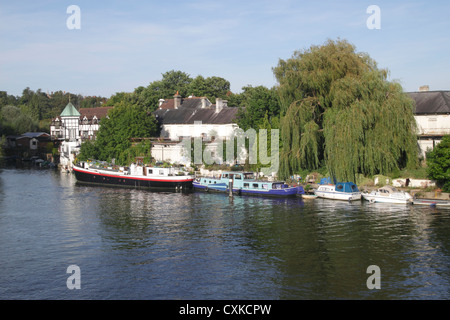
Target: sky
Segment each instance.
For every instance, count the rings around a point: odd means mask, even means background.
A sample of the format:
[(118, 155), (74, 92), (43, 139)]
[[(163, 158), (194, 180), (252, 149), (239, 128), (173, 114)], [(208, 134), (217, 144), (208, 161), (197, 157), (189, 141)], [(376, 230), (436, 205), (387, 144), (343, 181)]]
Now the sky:
[[(205, 77), (218, 76), (230, 81), (232, 92), (239, 93), (245, 85), (273, 87), (277, 84), (273, 71), (280, 59), (289, 59), (295, 51), (308, 49), (313, 45), (322, 45), (328, 40), (345, 39), (356, 47), (356, 51), (368, 53), (381, 67), (390, 70), (389, 81), (398, 81), (406, 92), (417, 91), (421, 85), (429, 85), (430, 90), (450, 90), (450, 0), (413, 0), (409, 1), (383, 0), (304, 1), (296, 0), (238, 0), (216, 1), (209, 0), (121, 1), (86, 1), (82, 0), (36, 1), (0, 1), (0, 90), (19, 97), (25, 87), (46, 92), (63, 91), (84, 95), (109, 97), (117, 92), (131, 92), (136, 88), (161, 79), (163, 73), (172, 70), (181, 70), (193, 78), (199, 75)], [(79, 13), (67, 9), (74, 4), (79, 8)], [(379, 13), (367, 9), (373, 5), (379, 7)]]

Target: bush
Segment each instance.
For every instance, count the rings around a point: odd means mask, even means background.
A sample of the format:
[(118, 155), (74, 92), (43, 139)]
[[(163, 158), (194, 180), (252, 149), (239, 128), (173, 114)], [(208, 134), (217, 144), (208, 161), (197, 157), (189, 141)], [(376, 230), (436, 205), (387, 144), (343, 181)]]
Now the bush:
[(436, 180), (438, 186), (442, 188), (444, 192), (450, 192), (450, 135), (446, 135), (443, 139), (434, 149), (434, 150), (427, 153), (427, 163), (428, 167), (427, 172), (430, 179)]

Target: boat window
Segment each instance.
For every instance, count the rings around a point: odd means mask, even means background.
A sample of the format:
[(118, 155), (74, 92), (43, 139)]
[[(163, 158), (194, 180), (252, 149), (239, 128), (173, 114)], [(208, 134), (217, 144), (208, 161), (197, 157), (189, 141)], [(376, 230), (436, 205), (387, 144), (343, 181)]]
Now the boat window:
[(343, 186), (341, 185), (337, 185), (336, 188), (338, 190), (342, 190), (343, 188)]
[(253, 188), (257, 188), (260, 186), (256, 183), (254, 183), (253, 186)]
[(234, 178), (238, 180), (241, 180), (241, 175), (235, 175)]
[(244, 188), (248, 188), (249, 187), (249, 183), (245, 183), (243, 184)]
[(162, 175), (164, 175), (164, 170), (159, 170), (159, 174)]
[(252, 173), (245, 173), (244, 175), (244, 179), (254, 179), (254, 174)]
[(228, 174), (223, 174), (222, 176), (223, 178), (227, 178), (228, 176)]
[(268, 185), (266, 184), (264, 184), (262, 185), (263, 189), (268, 189)]
[(353, 191), (358, 191), (358, 189), (356, 185), (352, 185), (351, 188)]
[(152, 169), (148, 169), (148, 174), (153, 174), (153, 170)]

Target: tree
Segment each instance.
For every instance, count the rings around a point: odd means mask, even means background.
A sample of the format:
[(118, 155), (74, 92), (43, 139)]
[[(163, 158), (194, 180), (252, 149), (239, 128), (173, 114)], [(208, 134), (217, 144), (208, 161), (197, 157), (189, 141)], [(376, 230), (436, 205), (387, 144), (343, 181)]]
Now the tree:
[(184, 97), (189, 94), (189, 86), (193, 79), (185, 72), (172, 70), (162, 74), (162, 79), (151, 83), (146, 87), (137, 87), (133, 93), (133, 97), (137, 103), (145, 107), (150, 112), (154, 111), (157, 108), (159, 99), (169, 99), (173, 98), (174, 94), (178, 91), (180, 95)]
[(23, 112), (19, 107), (9, 105), (2, 108), (0, 115), (1, 130), (1, 134), (9, 135), (16, 134), (22, 134), (26, 132), (32, 132), (38, 129), (38, 123), (28, 115)]
[(230, 89), (230, 82), (223, 78), (215, 76), (206, 78), (200, 75), (193, 79), (188, 88), (188, 95), (193, 95), (198, 97), (203, 96), (207, 97), (212, 103), (215, 103), (215, 99), (218, 98), (226, 99), (228, 93)]
[(329, 173), (339, 180), (355, 181), (357, 174), (361, 173), (365, 175), (386, 174), (396, 169), (415, 165), (417, 161), (417, 142), (415, 134), (415, 122), (413, 114), (413, 101), (408, 98), (399, 84), (387, 81), (388, 70), (377, 69), (376, 62), (366, 54), (357, 53), (354, 46), (343, 40), (329, 41), (321, 46), (314, 46), (304, 51), (296, 51), (290, 59), (279, 61), (278, 66), (273, 69), (279, 85), (278, 90), (281, 106), (281, 135), (280, 176), (286, 178), (291, 174), (302, 169), (316, 169), (325, 164)]
[(146, 137), (152, 137), (156, 135), (158, 130), (157, 122), (153, 115), (149, 114), (142, 105), (134, 104), (130, 104), (125, 102), (121, 102), (108, 112), (109, 119), (107, 118), (102, 119), (100, 127), (94, 145), (90, 145), (87, 142), (82, 145), (79, 159), (95, 158), (98, 160), (109, 161), (114, 158), (117, 164), (127, 164), (130, 152), (127, 150), (132, 147), (131, 138)]
[(430, 179), (436, 180), (438, 186), (442, 187), (445, 192), (450, 192), (450, 135), (448, 135), (443, 137), (442, 141), (431, 151), (427, 153), (427, 166), (428, 164), (427, 172)]
[(251, 86), (242, 87), (243, 91), (241, 94), (242, 98), (241, 103), (241, 108), (238, 113), (237, 118), (237, 125), (244, 130), (251, 128), (258, 129), (263, 123), (266, 114), (269, 120), (279, 116), (280, 112), (280, 106), (278, 100), (277, 93), (275, 88), (269, 89), (263, 86), (252, 87)]

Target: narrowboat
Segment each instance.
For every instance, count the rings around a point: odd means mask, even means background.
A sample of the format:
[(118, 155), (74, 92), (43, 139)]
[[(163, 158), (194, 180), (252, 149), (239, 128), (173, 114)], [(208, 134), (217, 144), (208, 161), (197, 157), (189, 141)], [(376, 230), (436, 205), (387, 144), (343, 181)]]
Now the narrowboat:
[(278, 181), (264, 181), (255, 179), (255, 174), (252, 172), (237, 172), (233, 171), (231, 172), (222, 172), (218, 178), (203, 177), (199, 177), (194, 180), (193, 185), (194, 189), (201, 190), (207, 192), (217, 192), (230, 193), (231, 189), (233, 194), (243, 195), (267, 196), (278, 197), (294, 197), (305, 193), (303, 187), (299, 186), (291, 187), (284, 182)]
[(177, 190), (192, 189), (193, 185), (194, 176), (172, 167), (165, 168), (163, 167), (151, 167), (138, 164), (132, 164), (128, 167), (116, 166), (101, 162), (83, 162), (73, 165), (73, 171), (78, 181), (88, 183), (117, 186), (156, 189), (170, 189)]
[(343, 200), (348, 201), (361, 200), (361, 193), (355, 183), (349, 182), (339, 182), (335, 184), (327, 184), (321, 185), (313, 192), (320, 198), (330, 199), (337, 200)]

